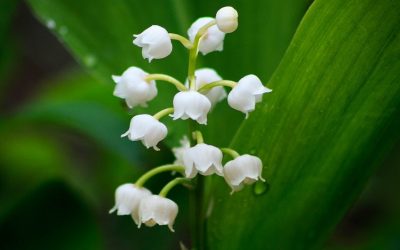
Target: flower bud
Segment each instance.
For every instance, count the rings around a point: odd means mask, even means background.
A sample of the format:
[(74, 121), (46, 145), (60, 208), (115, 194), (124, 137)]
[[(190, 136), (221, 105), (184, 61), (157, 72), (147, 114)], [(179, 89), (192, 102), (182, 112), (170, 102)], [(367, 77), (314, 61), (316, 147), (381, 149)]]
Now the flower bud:
[(142, 200), (139, 207), (139, 222), (138, 226), (140, 227), (142, 222), (147, 226), (151, 227), (157, 224), (160, 225), (168, 225), (169, 229), (174, 233), (173, 225), (176, 217), (178, 213), (178, 205), (173, 201), (167, 198), (157, 195), (151, 195)]
[(173, 118), (174, 120), (181, 119), (185, 120), (189, 118), (195, 120), (200, 124), (207, 124), (207, 115), (211, 108), (211, 104), (208, 98), (196, 91), (183, 91), (177, 93), (174, 97), (173, 101), (174, 111)]
[(172, 44), (171, 39), (167, 30), (160, 26), (156, 25), (152, 25), (144, 31), (138, 35), (134, 35), (135, 39), (133, 40), (133, 44), (138, 45), (136, 46), (142, 47), (142, 54), (143, 58), (148, 59), (150, 63), (154, 59), (159, 59), (167, 57), (172, 51)]
[(248, 75), (239, 80), (238, 84), (232, 89), (228, 95), (228, 104), (233, 108), (246, 114), (246, 118), (248, 117), (248, 113), (255, 109), (255, 104), (262, 101), (262, 95), (269, 92), (273, 91), (263, 86), (260, 80), (257, 76), (253, 75)]
[[(225, 35), (225, 33), (221, 32), (216, 25), (214, 25), (207, 29), (207, 30), (203, 37), (200, 41), (199, 46), (199, 51), (204, 55), (214, 51), (222, 51), (223, 49), (223, 42)], [(191, 26), (188, 30), (188, 35), (191, 42), (194, 42), (194, 40), (200, 28), (214, 20), (214, 18), (208, 17), (204, 17), (197, 19)]]
[(250, 155), (246, 154), (238, 157), (226, 163), (223, 169), (224, 177), (229, 186), (232, 188), (232, 192), (241, 190), (245, 184), (251, 184), (259, 179), (265, 181), (261, 176), (262, 170), (262, 164), (261, 160), (257, 157)]
[(145, 188), (141, 187), (137, 187), (136, 185), (128, 183), (129, 184), (124, 184), (119, 186), (116, 190), (115, 195), (115, 206), (110, 210), (110, 214), (117, 210), (117, 215), (131, 215), (136, 224), (140, 223), (139, 222), (139, 205), (142, 200), (146, 197), (151, 196), (151, 192)]
[(238, 25), (238, 12), (233, 8), (229, 6), (225, 6), (227, 7), (224, 7), (219, 10), (218, 11), (216, 15), (216, 22), (219, 29), (220, 30), (225, 33), (229, 33), (233, 32), (237, 29)]
[(145, 81), (145, 77), (149, 74), (138, 67), (130, 67), (126, 70), (125, 70), (121, 76), (117, 76), (113, 75), (112, 78), (116, 84), (113, 94), (118, 97), (125, 99), (126, 103), (129, 108), (132, 108), (136, 106), (147, 106), (147, 102), (153, 99), (157, 94), (157, 90), (156, 85), (154, 80), (149, 82)]
[(128, 136), (129, 140), (136, 141), (141, 140), (144, 146), (148, 148), (152, 147), (158, 151), (159, 149), (157, 146), (158, 143), (166, 137), (168, 131), (166, 126), (160, 122), (152, 116), (147, 114), (140, 114), (142, 115), (137, 115), (132, 118), (130, 124), (129, 130), (120, 136), (123, 137)]
[(190, 142), (187, 136), (185, 135), (180, 141), (181, 146), (172, 148), (173, 153), (175, 157), (174, 165), (183, 165), (183, 156), (185, 151), (190, 148)]
[(210, 175), (216, 173), (221, 176), (223, 172), (222, 167), (222, 160), (223, 156), (221, 150), (214, 146), (202, 143), (201, 143), (184, 151), (183, 157), (183, 161), (185, 168), (185, 174), (187, 178), (192, 178), (196, 176), (198, 172), (203, 175)]

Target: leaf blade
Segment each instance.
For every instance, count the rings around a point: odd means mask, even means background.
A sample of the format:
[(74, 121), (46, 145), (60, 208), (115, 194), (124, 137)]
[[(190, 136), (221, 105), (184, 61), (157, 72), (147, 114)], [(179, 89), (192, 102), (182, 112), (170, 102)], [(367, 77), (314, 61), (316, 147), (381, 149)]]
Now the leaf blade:
[[(253, 248), (288, 249), (310, 249), (318, 247), (359, 193), (379, 157), (400, 135), (394, 130), (399, 124), (399, 98), (400, 90), (398, 85), (400, 68), (400, 36), (399, 29), (400, 19), (397, 15), (400, 5), (391, 1), (315, 1), (303, 20), (284, 58), (270, 82), (274, 91), (268, 102), (263, 104), (241, 128), (232, 145), (243, 153), (251, 152), (260, 156), (266, 165), (265, 174), (271, 182), (271, 188), (264, 196), (256, 197), (249, 188), (228, 198), (226, 184), (219, 181), (213, 190), (218, 190), (215, 198), (214, 211), (209, 221), (210, 244), (212, 249), (240, 249), (251, 243)], [(236, 226), (228, 231), (226, 227), (234, 222)], [(229, 215), (226, 211), (236, 211)], [(264, 222), (259, 221), (265, 215)]]

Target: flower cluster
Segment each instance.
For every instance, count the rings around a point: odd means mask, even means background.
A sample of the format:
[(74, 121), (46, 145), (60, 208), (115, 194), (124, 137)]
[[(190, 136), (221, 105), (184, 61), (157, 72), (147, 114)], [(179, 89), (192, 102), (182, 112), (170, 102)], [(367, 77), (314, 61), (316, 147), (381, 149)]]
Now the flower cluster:
[[(172, 106), (165, 109), (153, 115), (145, 114), (135, 115), (131, 120), (129, 128), (122, 136), (134, 141), (141, 141), (145, 147), (159, 150), (157, 145), (168, 135), (168, 129), (159, 119), (169, 115), (175, 120), (180, 119), (185, 120), (190, 119), (201, 125), (207, 125), (207, 116), (216, 104), (226, 98), (230, 107), (244, 113), (247, 119), (249, 113), (255, 109), (256, 103), (261, 102), (263, 94), (273, 91), (264, 86), (259, 78), (252, 74), (244, 76), (238, 82), (223, 79), (214, 69), (208, 68), (196, 69), (196, 60), (199, 52), (205, 55), (214, 51), (222, 51), (225, 34), (235, 31), (238, 26), (238, 13), (233, 7), (223, 7), (216, 14), (215, 18), (207, 17), (200, 18), (193, 23), (188, 30), (188, 38), (172, 33), (157, 25), (153, 25), (138, 35), (134, 35), (133, 44), (142, 48), (142, 57), (149, 60), (165, 58), (173, 51), (172, 40), (177, 40), (189, 50), (189, 64), (188, 77), (184, 83), (168, 75), (162, 74), (150, 74), (137, 67), (131, 67), (124, 71), (121, 76), (111, 76), (116, 83), (114, 95), (124, 99), (128, 107), (144, 106), (158, 95), (156, 81), (163, 81), (173, 84), (178, 90), (172, 101)], [(138, 179), (135, 184), (124, 184), (117, 188), (115, 196), (116, 202), (115, 206), (110, 212), (117, 211), (117, 215), (130, 215), (139, 227), (143, 224), (148, 226), (159, 225), (167, 225), (173, 232), (173, 224), (178, 212), (178, 207), (176, 203), (166, 197), (171, 188), (179, 184), (190, 183), (198, 174), (206, 176), (215, 174), (223, 177), (231, 188), (233, 192), (241, 190), (245, 184), (251, 184), (258, 180), (264, 181), (261, 175), (262, 169), (262, 162), (258, 157), (246, 154), (240, 155), (231, 148), (220, 148), (205, 143), (201, 131), (197, 130), (191, 135), (192, 143), (186, 136), (181, 142), (181, 146), (173, 149), (176, 159), (173, 164), (161, 166), (151, 170)], [(183, 176), (174, 179), (167, 184), (157, 196), (143, 186), (148, 179), (155, 175), (166, 171), (173, 171), (179, 173)], [(234, 158), (224, 164), (223, 159), (224, 154)], [(231, 89), (228, 94), (224, 86)]]

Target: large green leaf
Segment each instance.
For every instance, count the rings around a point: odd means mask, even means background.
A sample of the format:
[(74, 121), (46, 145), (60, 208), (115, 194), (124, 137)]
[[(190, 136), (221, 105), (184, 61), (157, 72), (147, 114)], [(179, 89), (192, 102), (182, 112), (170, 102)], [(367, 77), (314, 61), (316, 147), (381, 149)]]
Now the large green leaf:
[(400, 2), (388, 0), (343, 0), (327, 1), (317, 0), (310, 8), (299, 27), (284, 58), (268, 85), (274, 90), (243, 125), (231, 145), (242, 153), (252, 153), (261, 157), (265, 165), (264, 175), (270, 183), (270, 188), (260, 196), (250, 187), (230, 197), (225, 183), (220, 178), (215, 186), (213, 211), (208, 222), (209, 242), (211, 249), (313, 249), (320, 245), (360, 192), (375, 165), (394, 140), (399, 139), (400, 111)]

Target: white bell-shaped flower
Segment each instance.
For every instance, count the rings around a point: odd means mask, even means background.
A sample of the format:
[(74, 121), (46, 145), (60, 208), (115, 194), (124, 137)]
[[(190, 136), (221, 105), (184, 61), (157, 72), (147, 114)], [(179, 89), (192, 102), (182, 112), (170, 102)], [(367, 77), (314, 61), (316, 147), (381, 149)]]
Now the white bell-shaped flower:
[(262, 161), (257, 157), (251, 155), (245, 154), (238, 157), (226, 163), (223, 169), (224, 177), (229, 186), (232, 188), (232, 192), (241, 190), (245, 184), (251, 184), (259, 179), (265, 181), (261, 176), (262, 170)]
[[(225, 36), (224, 32), (220, 31), (216, 25), (214, 25), (209, 28), (208, 28), (206, 33), (205, 33), (200, 41), (199, 46), (199, 51), (204, 55), (214, 51), (222, 51), (223, 49), (223, 41)], [(203, 17), (198, 19), (191, 25), (191, 26), (188, 30), (188, 35), (191, 42), (193, 42), (197, 33), (198, 32), (200, 28), (214, 20), (214, 18), (208, 17)]]
[(129, 130), (120, 136), (123, 137), (128, 136), (129, 139), (133, 141), (137, 141), (141, 140), (144, 146), (148, 148), (152, 147), (158, 151), (159, 149), (157, 146), (158, 143), (166, 137), (168, 131), (166, 126), (152, 116), (147, 114), (140, 114), (142, 115), (137, 115), (132, 118), (130, 124)]
[(133, 184), (128, 183), (119, 186), (116, 190), (115, 195), (115, 206), (110, 210), (110, 214), (117, 210), (117, 215), (131, 215), (136, 224), (140, 223), (139, 222), (139, 205), (144, 198), (151, 196), (151, 192), (147, 189), (142, 187), (138, 187)]
[(139, 222), (138, 226), (140, 227), (142, 222), (147, 226), (151, 227), (157, 224), (160, 225), (168, 225), (169, 229), (174, 233), (173, 225), (176, 217), (178, 213), (178, 205), (173, 201), (167, 198), (157, 195), (151, 195), (142, 200), (139, 207)]
[(211, 108), (211, 103), (207, 97), (203, 95), (196, 91), (183, 91), (177, 93), (174, 97), (173, 101), (174, 111), (173, 118), (174, 120), (181, 119), (185, 120), (189, 118), (195, 120), (200, 124), (207, 124), (207, 115)]
[(200, 143), (184, 151), (183, 157), (183, 161), (185, 168), (185, 176), (188, 178), (192, 178), (196, 176), (198, 172), (203, 175), (210, 175), (214, 173), (223, 176), (222, 161), (223, 155), (220, 149), (214, 146), (202, 143)]
[(217, 14), (216, 15), (216, 22), (218, 27), (221, 31), (225, 33), (229, 33), (233, 32), (237, 29), (238, 25), (238, 13), (233, 7), (227, 6), (218, 10)]
[[(209, 83), (216, 81), (222, 80), (221, 76), (213, 69), (209, 68), (202, 68), (195, 71), (196, 86), (196, 90), (200, 89), (200, 88)], [(219, 102), (226, 98), (227, 94), (225, 90), (222, 86), (218, 86), (213, 88), (205, 93), (204, 94), (210, 101), (213, 107)], [(189, 83), (187, 80), (185, 83), (186, 87), (189, 87)]]
[(187, 136), (184, 136), (180, 141), (180, 147), (176, 147), (172, 148), (172, 151), (175, 157), (174, 165), (183, 165), (183, 156), (185, 151), (190, 148), (190, 142)]
[(113, 95), (125, 99), (126, 102), (129, 108), (132, 108), (139, 105), (142, 106), (147, 106), (146, 102), (152, 100), (157, 94), (157, 90), (156, 85), (154, 80), (149, 82), (145, 81), (145, 77), (149, 74), (139, 68), (135, 67), (130, 67), (126, 70), (125, 70), (121, 76), (117, 76), (113, 75), (112, 78), (116, 84)]
[(172, 44), (171, 39), (167, 30), (160, 26), (156, 25), (152, 25), (141, 33), (137, 35), (134, 35), (135, 39), (133, 40), (133, 44), (138, 45), (136, 46), (142, 47), (142, 54), (143, 58), (148, 59), (150, 63), (152, 59), (159, 59), (167, 57), (172, 51)]
[(239, 80), (238, 84), (232, 89), (228, 95), (228, 104), (233, 108), (246, 114), (246, 118), (248, 117), (248, 113), (254, 110), (256, 103), (262, 101), (262, 96), (263, 94), (271, 92), (272, 90), (264, 86), (263, 85), (258, 77), (254, 75), (248, 75)]

